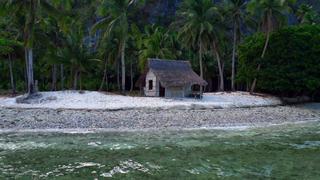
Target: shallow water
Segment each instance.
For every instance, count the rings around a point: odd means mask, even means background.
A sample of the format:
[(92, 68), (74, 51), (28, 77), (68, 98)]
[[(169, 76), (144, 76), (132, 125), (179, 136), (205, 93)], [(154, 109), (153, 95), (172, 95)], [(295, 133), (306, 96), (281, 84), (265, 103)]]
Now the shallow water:
[(113, 132), (77, 134), (55, 133), (0, 133), (0, 179), (12, 178), (24, 179), (102, 179), (109, 177), (120, 179), (201, 179), (215, 178), (234, 179), (274, 179), (320, 179), (320, 122), (291, 125), (286, 125), (264, 128), (241, 130), (207, 130), (152, 132)]

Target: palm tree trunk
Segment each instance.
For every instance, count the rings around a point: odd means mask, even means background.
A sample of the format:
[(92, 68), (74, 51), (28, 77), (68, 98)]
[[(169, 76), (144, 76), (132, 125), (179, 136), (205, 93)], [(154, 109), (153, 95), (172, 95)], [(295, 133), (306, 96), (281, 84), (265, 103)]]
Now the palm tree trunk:
[(107, 58), (105, 58), (105, 62), (104, 71), (103, 77), (100, 85), (99, 91), (102, 91), (104, 83), (106, 82), (107, 74), (107, 62), (108, 64)]
[(121, 45), (121, 68), (122, 82), (121, 80), (122, 86), (122, 93), (125, 93), (126, 78), (125, 69), (125, 47), (126, 41), (124, 40)]
[(61, 86), (61, 90), (64, 90), (64, 65), (62, 64), (60, 64), (60, 74)]
[[(264, 58), (269, 44), (271, 29), (271, 24), (272, 18), (271, 20), (272, 15), (272, 11), (269, 11), (268, 15), (267, 30), (266, 35), (266, 39), (263, 50), (261, 57), (262, 60)], [(250, 93), (253, 94), (255, 90), (257, 82), (257, 77), (255, 77), (250, 89)], [(261, 68), (261, 64), (259, 62), (257, 69), (257, 73), (259, 72)]]
[(73, 90), (77, 90), (78, 74), (78, 70), (76, 70), (74, 74), (73, 86)]
[[(200, 76), (203, 80), (203, 69), (202, 54), (202, 42), (203, 41), (199, 40), (199, 62), (200, 72)], [(203, 91), (203, 86), (200, 86), (200, 92), (202, 95)]]
[(32, 48), (26, 48), (27, 52), (27, 69), (28, 85), (28, 94), (31, 95), (35, 93), (34, 81), (33, 72), (33, 52)]
[(80, 88), (80, 91), (82, 91), (82, 74), (80, 70), (79, 75), (79, 79), (80, 83), (79, 81)]
[(223, 66), (221, 61), (220, 56), (218, 52), (216, 52), (216, 56), (218, 63), (219, 69), (218, 67), (219, 71), (219, 75), (220, 79), (219, 86), (219, 91), (224, 91), (224, 77)]
[(25, 50), (25, 87), (27, 92), (28, 90), (28, 76), (29, 72), (28, 65), (28, 51), (26, 47)]
[(234, 22), (233, 39), (233, 45), (232, 60), (232, 70), (231, 85), (231, 90), (234, 91), (235, 91), (235, 62), (236, 54), (237, 38), (237, 31), (236, 33), (237, 29), (236, 24), (237, 24), (235, 20)]
[(12, 92), (12, 94), (16, 94), (16, 87), (13, 74), (13, 65), (11, 56), (10, 53), (8, 57), (9, 59), (9, 65), (10, 77)]
[(56, 91), (57, 89), (57, 85), (56, 87), (57, 81), (57, 66), (54, 64), (52, 67), (52, 85), (51, 89), (52, 91)]
[(74, 86), (74, 81), (75, 77), (74, 79), (74, 73), (75, 69), (74, 65), (71, 65), (70, 71), (70, 75), (68, 76), (69, 78), (69, 85), (68, 83), (69, 89), (75, 89), (73, 88)]
[(105, 82), (106, 84), (106, 90), (108, 93), (109, 89), (109, 85), (108, 78), (108, 74), (106, 74)]
[(214, 42), (213, 44), (214, 50), (213, 50), (215, 54), (218, 64), (219, 76), (219, 86), (218, 90), (220, 91), (224, 91), (224, 78), (223, 65), (221, 61), (219, 53), (217, 47), (216, 43)]
[(30, 10), (28, 13), (29, 17), (27, 21), (26, 22), (24, 30), (24, 36), (25, 50), (27, 74), (27, 84), (28, 94), (29, 96), (37, 92), (34, 84), (34, 77), (33, 72), (34, 74), (33, 67), (33, 51), (32, 46), (30, 46), (33, 33), (33, 27), (35, 23), (35, 15), (36, 17), (35, 8), (36, 8), (35, 1), (30, 1)]
[(118, 59), (117, 64), (117, 68), (116, 66), (117, 70), (117, 83), (118, 91), (120, 92), (121, 91), (120, 82), (120, 63)]
[(130, 92), (134, 91), (133, 90), (134, 85), (133, 82), (133, 64), (131, 59), (130, 64), (130, 82), (131, 80), (130, 85)]

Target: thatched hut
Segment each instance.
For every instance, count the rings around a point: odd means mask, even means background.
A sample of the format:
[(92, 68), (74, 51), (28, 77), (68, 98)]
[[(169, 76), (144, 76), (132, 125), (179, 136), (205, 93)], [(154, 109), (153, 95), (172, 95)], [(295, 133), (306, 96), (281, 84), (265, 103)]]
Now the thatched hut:
[(196, 88), (198, 94), (201, 86), (206, 86), (207, 82), (200, 77), (192, 70), (191, 65), (188, 61), (168, 60), (152, 59), (148, 59), (147, 68), (145, 74), (141, 76), (144, 80), (143, 85), (144, 83), (144, 92), (145, 96), (156, 97), (185, 97), (189, 96), (193, 94)]

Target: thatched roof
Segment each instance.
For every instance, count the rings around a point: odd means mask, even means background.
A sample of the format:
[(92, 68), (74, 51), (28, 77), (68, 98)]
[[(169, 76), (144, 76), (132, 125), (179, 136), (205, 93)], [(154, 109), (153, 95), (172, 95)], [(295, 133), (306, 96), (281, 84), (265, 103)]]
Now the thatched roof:
[(207, 84), (208, 83), (199, 76), (192, 70), (190, 62), (186, 61), (176, 60), (170, 60), (152, 59), (148, 59), (148, 69), (154, 73), (159, 79), (160, 82), (162, 86), (167, 87), (172, 87), (190, 85), (197, 85), (206, 86)]

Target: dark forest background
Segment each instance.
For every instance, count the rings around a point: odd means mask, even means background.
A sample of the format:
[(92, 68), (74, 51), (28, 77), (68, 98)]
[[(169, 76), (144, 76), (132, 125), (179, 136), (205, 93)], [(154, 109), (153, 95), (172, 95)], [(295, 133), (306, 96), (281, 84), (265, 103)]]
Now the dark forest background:
[(191, 62), (193, 69), (210, 84), (205, 88), (206, 92), (239, 90), (270, 93), (282, 96), (298, 96), (305, 95), (318, 99), (320, 86), (319, 61), (316, 57), (320, 57), (317, 44), (319, 44), (320, 0), (289, 0), (281, 2), (276, 0), (218, 0), (214, 1), (206, 0), (147, 0), (143, 1), (121, 0), (65, 0), (39, 1), (34, 0), (12, 1), (1, 0), (0, 19), (0, 88), (3, 93), (32, 93), (38, 91), (50, 91), (71, 89), (78, 90), (95, 90), (127, 93), (141, 90), (137, 81), (145, 69), (147, 58), (153, 58), (187, 60)]

